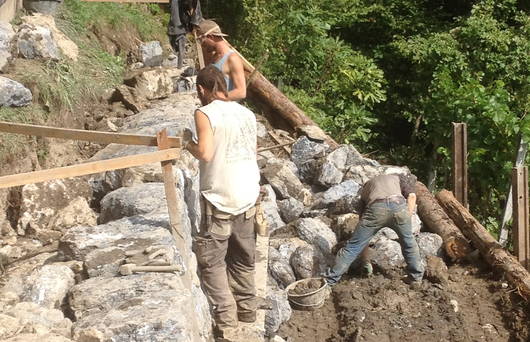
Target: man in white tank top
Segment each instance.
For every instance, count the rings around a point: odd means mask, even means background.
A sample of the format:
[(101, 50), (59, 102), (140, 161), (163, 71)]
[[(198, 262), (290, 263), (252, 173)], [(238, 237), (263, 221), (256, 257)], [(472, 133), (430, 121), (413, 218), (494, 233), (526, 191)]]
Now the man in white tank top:
[(254, 114), (242, 105), (228, 100), (226, 86), (222, 73), (213, 66), (208, 66), (199, 72), (197, 79), (197, 90), (203, 106), (195, 111), (195, 121), (198, 140), (187, 144), (185, 148), (200, 160), (200, 190), (202, 195), (203, 213), (201, 224), (201, 231), (194, 244), (204, 289), (212, 304), (217, 335), (221, 337), (238, 325), (238, 321), (253, 322), (256, 318), (256, 305), (254, 277), (255, 247), (254, 217), (256, 211), (255, 206), (259, 193), (260, 174), (256, 159), (256, 122)]

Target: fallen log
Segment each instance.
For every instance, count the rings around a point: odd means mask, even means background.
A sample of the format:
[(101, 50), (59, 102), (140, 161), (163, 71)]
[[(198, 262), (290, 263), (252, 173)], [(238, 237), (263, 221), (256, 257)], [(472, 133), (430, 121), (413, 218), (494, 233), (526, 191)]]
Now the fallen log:
[(457, 227), (440, 206), (432, 194), (422, 182), (416, 182), (417, 207), (418, 215), (429, 231), (437, 234), (442, 237), (443, 245), (447, 255), (454, 261), (461, 259), (473, 250), (468, 241)]
[(466, 237), (470, 239), (476, 248), (477, 247), (484, 258), (494, 269), (502, 272), (510, 284), (515, 287), (519, 294), (527, 300), (530, 299), (530, 273), (518, 262), (516, 258), (504, 249), (491, 235), (470, 213), (467, 208), (463, 207), (454, 197), (450, 191), (443, 190), (436, 195), (436, 198), (449, 216), (462, 231)]
[(335, 148), (338, 146), (337, 142), (323, 131), (316, 123), (306, 116), (304, 112), (277, 88), (270, 82), (227, 41), (225, 40), (232, 50), (241, 58), (245, 70), (247, 81), (247, 97), (260, 105), (264, 105), (271, 111), (278, 115), (294, 130), (313, 139), (325, 141), (330, 147)]

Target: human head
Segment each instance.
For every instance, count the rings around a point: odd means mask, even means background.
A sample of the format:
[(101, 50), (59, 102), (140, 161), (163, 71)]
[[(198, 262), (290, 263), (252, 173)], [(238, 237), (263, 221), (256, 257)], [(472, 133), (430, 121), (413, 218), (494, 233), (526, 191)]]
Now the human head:
[(214, 100), (219, 99), (224, 100), (228, 95), (226, 86), (226, 82), (222, 73), (222, 72), (212, 65), (209, 65), (199, 71), (196, 82), (198, 94), (202, 104), (204, 105), (208, 104)]
[(212, 20), (202, 20), (197, 27), (197, 37), (202, 44), (208, 46), (212, 46), (218, 43), (223, 41), (223, 37), (228, 35), (223, 33), (217, 23)]

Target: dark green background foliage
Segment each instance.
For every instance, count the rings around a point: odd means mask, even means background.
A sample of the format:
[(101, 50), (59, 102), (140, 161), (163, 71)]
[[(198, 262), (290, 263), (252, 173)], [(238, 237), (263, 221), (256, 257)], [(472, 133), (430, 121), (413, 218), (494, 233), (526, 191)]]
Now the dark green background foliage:
[(530, 137), (527, 114), (530, 108), (530, 7), (525, 1), (509, 0), (422, 0), (339, 0), (333, 1), (311, 0), (203, 0), (206, 16), (217, 19), (243, 53), (313, 118), (338, 140), (357, 144), (363, 152), (375, 151), (388, 162), (409, 165), (425, 183), (433, 181), (437, 187), (450, 187), (450, 160), (451, 122), (466, 122), (468, 126), (470, 208), (495, 232), (510, 180), (510, 172), (520, 136)]

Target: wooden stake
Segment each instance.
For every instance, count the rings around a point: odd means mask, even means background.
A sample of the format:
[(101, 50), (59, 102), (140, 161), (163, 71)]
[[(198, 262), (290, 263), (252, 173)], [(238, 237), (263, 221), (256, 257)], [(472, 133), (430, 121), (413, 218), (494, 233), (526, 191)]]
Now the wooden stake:
[(523, 266), (528, 270), (530, 270), (530, 242), (529, 219), (528, 181), (528, 169), (526, 166), (513, 168), (512, 176), (513, 198), (514, 219), (513, 220), (513, 236), (515, 256)]
[(453, 123), (453, 148), (452, 146), (453, 154), (452, 158), (453, 164), (452, 170), (453, 190), (456, 199), (465, 207), (468, 207), (467, 188), (467, 125), (464, 123)]

